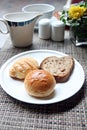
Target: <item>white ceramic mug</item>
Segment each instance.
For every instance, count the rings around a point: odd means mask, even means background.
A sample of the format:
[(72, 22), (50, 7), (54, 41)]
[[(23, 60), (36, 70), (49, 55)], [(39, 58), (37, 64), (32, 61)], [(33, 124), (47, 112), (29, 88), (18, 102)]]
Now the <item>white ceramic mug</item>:
[(1, 18), (0, 21), (4, 23), (5, 24), (7, 29), (6, 31), (0, 30), (1, 33), (5, 34), (10, 33), (10, 35), (12, 42), (15, 47), (26, 47), (32, 44), (33, 32), (35, 23), (38, 17), (41, 16), (40, 14), (31, 12), (30, 13), (28, 12), (29, 13), (21, 12), (17, 12), (13, 13), (9, 13), (4, 15), (2, 20)]

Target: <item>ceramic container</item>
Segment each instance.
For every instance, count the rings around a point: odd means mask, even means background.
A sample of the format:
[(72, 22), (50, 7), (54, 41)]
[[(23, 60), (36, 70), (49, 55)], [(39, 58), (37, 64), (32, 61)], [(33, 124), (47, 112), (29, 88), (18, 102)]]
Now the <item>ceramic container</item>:
[(53, 21), (51, 24), (51, 39), (54, 41), (63, 41), (64, 39), (65, 26), (63, 22), (61, 21), (56, 20), (58, 21)]
[(37, 18), (42, 15), (40, 15), (37, 13), (31, 12), (33, 13), (18, 12), (14, 12), (16, 13), (9, 13), (4, 15), (2, 20), (1, 18), (0, 21), (4, 23), (6, 25), (7, 31), (4, 32), (3, 30), (0, 30), (1, 33), (5, 34), (9, 33), (13, 44), (15, 47), (26, 47), (32, 44), (33, 34), (34, 26), (37, 19)]
[(43, 15), (37, 20), (36, 25), (37, 26), (40, 19), (47, 18), (51, 18), (54, 10), (55, 10), (55, 7), (53, 5), (47, 4), (29, 4), (31, 5), (27, 5), (22, 8), (22, 11), (25, 12), (37, 12), (43, 14)]
[(44, 18), (46, 19), (41, 19), (39, 22), (38, 26), (38, 30), (39, 38), (45, 39), (49, 39), (51, 35), (51, 30), (50, 19)]

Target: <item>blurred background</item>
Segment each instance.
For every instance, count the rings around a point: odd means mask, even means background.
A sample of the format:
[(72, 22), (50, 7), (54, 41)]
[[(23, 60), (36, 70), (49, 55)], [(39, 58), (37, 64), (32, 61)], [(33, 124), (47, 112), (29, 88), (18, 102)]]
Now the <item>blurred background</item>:
[(62, 11), (64, 5), (66, 4), (67, 0), (0, 0), (0, 17), (4, 16), (2, 15), (9, 12), (20, 11), (21, 11), (21, 8), (26, 5), (29, 4), (30, 4), (45, 3), (54, 5), (56, 9), (56, 10), (61, 11)]
[[(3, 15), (7, 13), (13, 12), (17, 12), (22, 11), (22, 7), (23, 7), (30, 4), (36, 4), (41, 3), (54, 5), (55, 6), (55, 10), (60, 11), (62, 11), (65, 4), (66, 4), (67, 0), (4, 0), (0, 0), (0, 18), (3, 18)], [(0, 48), (2, 48), (5, 42), (9, 35), (10, 34), (3, 35), (1, 32), (0, 34)], [(5, 31), (6, 30), (6, 26), (1, 22), (0, 23), (0, 29)], [(69, 1), (71, 0), (68, 0)]]

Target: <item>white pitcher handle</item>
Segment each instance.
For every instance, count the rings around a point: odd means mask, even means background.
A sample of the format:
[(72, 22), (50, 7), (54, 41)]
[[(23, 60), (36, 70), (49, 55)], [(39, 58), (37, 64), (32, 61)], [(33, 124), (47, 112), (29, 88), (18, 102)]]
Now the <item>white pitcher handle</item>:
[(8, 34), (9, 33), (9, 29), (8, 25), (6, 21), (2, 19), (0, 19), (1, 22), (5, 24), (6, 28), (6, 31), (4, 31), (1, 29), (0, 28), (0, 32), (4, 34)]

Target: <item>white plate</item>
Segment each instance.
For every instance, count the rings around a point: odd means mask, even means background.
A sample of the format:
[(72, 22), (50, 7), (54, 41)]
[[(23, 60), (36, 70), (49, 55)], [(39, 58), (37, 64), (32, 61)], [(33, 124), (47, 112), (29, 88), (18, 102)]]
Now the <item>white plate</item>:
[(47, 50), (35, 50), (33, 51), (29, 51), (21, 53), (15, 56), (14, 56), (7, 61), (1, 68), (0, 71), (0, 79), (1, 85), (4, 91), (11, 96), (16, 99), (27, 103), (38, 104), (50, 104), (62, 101), (72, 96), (79, 91), (82, 86), (84, 82), (85, 76), (84, 77), (84, 72), (82, 67), (75, 59), (75, 67), (73, 72), (69, 80), (65, 83), (57, 83), (55, 89), (54, 93), (50, 96), (46, 98), (39, 99), (39, 98), (32, 97), (30, 96), (26, 93), (23, 81), (19, 81), (11, 78), (9, 75), (9, 70), (13, 63), (20, 58), (24, 57), (31, 56), (37, 60), (38, 60), (39, 63), (45, 58), (48, 56), (52, 56), (54, 55), (60, 57), (65, 56), (65, 54), (55, 51)]

